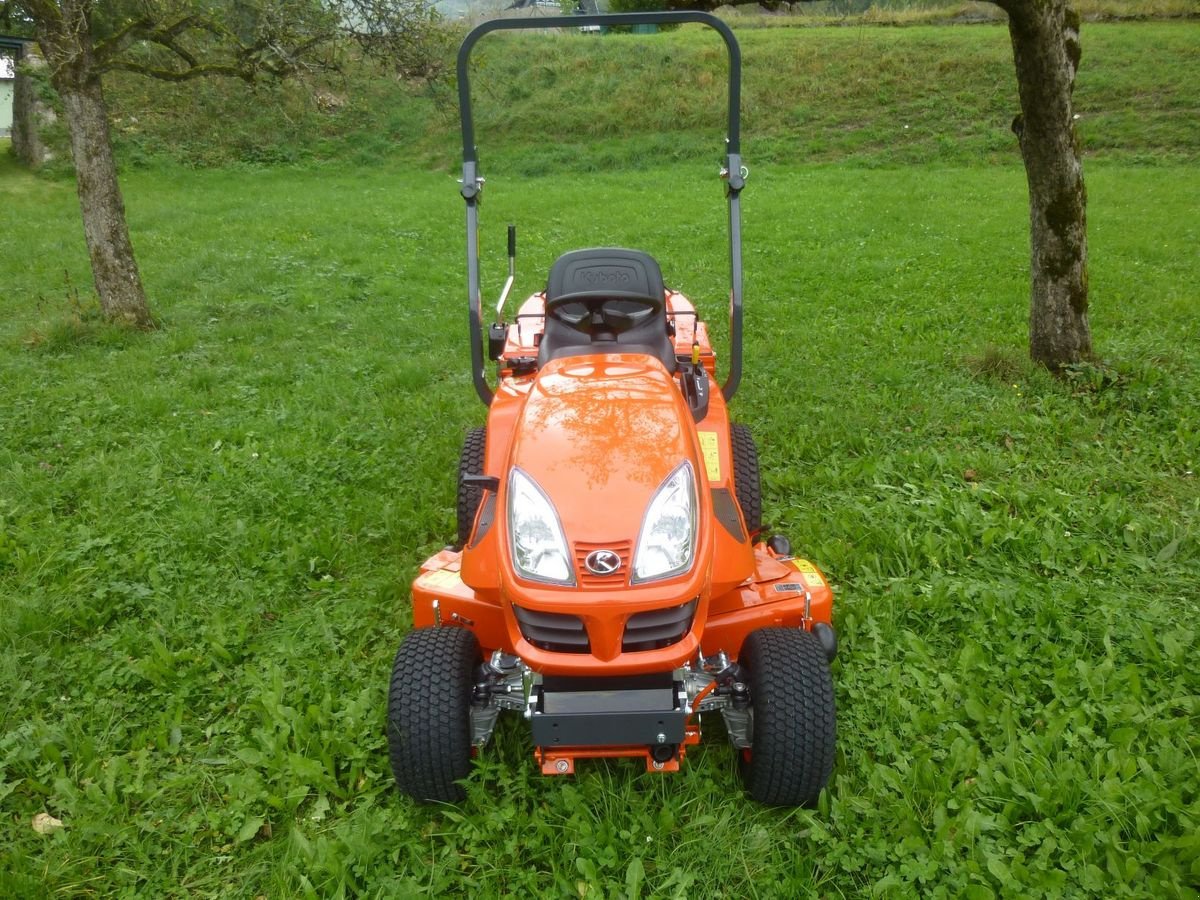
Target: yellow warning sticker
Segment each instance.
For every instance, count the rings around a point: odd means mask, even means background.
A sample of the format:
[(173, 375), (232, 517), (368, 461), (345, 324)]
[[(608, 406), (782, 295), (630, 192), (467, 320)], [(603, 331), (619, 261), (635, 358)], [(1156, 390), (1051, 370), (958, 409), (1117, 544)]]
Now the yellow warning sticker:
[(706, 431), (699, 431), (698, 435), (704, 459), (707, 477), (710, 482), (719, 482), (721, 478), (720, 458), (718, 436), (716, 432)]
[(434, 589), (439, 588), (446, 589), (457, 585), (462, 582), (460, 572), (446, 569), (441, 569), (425, 574), (422, 579), (423, 586), (429, 589)]
[(790, 562), (800, 573), (807, 586), (811, 588), (821, 587), (825, 586), (825, 582), (817, 568), (809, 561), (801, 559), (794, 559)]

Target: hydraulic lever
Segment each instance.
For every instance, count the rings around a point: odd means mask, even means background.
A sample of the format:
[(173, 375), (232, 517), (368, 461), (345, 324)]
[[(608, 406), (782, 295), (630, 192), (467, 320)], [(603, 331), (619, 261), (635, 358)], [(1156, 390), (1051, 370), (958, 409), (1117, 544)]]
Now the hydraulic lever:
[(508, 249), (508, 275), (496, 307), (496, 314), (498, 319), (502, 314), (503, 308), (506, 302), (515, 279), (516, 239), (516, 228), (515, 224), (509, 224), (507, 229)]
[(515, 224), (509, 224), (507, 229), (508, 251), (508, 275), (496, 307), (496, 322), (489, 327), (489, 357), (493, 360), (499, 360), (503, 354), (507, 338), (507, 325), (503, 319), (502, 313), (515, 279), (516, 239), (516, 228)]

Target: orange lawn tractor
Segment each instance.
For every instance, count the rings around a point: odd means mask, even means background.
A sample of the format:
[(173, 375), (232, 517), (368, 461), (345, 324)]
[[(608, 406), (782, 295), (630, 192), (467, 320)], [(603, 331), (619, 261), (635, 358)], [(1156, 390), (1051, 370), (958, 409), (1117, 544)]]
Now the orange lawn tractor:
[[(425, 561), (412, 587), (414, 627), (399, 646), (391, 678), (387, 722), (391, 766), (400, 790), (420, 801), (461, 801), (472, 758), (486, 745), (502, 710), (525, 716), (539, 766), (548, 775), (571, 774), (582, 760), (626, 757), (642, 760), (648, 771), (677, 771), (688, 747), (700, 742), (700, 714), (720, 712), (750, 796), (772, 806), (813, 804), (830, 776), (835, 750), (835, 709), (830, 664), (836, 653), (830, 586), (815, 565), (795, 555), (782, 535), (763, 540), (758, 457), (748, 428), (730, 421), (728, 406), (740, 381), (742, 353), (742, 278), (739, 196), (747, 177), (739, 152), (740, 50), (727, 24), (702, 12), (489, 20), (468, 33), (458, 54), (472, 371), (476, 391), (488, 408), (486, 425), (467, 434), (458, 470), (457, 543)], [(609, 248), (567, 251), (551, 267), (545, 289), (524, 301), (512, 323), (496, 322), (484, 334), (477, 238), (480, 192), (467, 67), (473, 45), (492, 30), (701, 22), (721, 34), (730, 55), (729, 131), (722, 173), (729, 208), (731, 275), (730, 365), (724, 383), (715, 391), (716, 362), (705, 324), (688, 298), (666, 287), (658, 263), (643, 251)], [(501, 318), (515, 269), (515, 231), (509, 226), (509, 275), (496, 310)], [(499, 368), (494, 390), (484, 375), (484, 346)]]

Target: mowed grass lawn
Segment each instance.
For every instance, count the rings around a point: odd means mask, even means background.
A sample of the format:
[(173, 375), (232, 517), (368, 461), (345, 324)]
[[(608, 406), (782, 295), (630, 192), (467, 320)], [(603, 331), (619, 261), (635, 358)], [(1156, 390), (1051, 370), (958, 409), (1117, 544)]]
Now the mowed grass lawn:
[[(1056, 381), (1026, 366), (1027, 210), (1020, 167), (872, 169), (755, 167), (745, 197), (748, 368), (734, 411), (758, 435), (768, 520), (836, 581), (838, 757), (830, 788), (815, 811), (765, 809), (745, 800), (719, 721), (675, 777), (648, 776), (631, 763), (589, 763), (571, 780), (537, 776), (522, 721), (506, 721), (476, 767), (461, 808), (420, 808), (394, 792), (384, 749), (385, 690), (393, 652), (409, 621), (408, 585), (422, 559), (452, 538), (455, 464), (464, 430), (484, 420), (468, 378), (461, 204), (452, 175), (393, 170), (134, 172), (124, 182), (133, 235), (161, 330), (137, 335), (97, 324), (72, 187), (5, 169), (0, 176), (6, 223), (0, 266), (0, 895), (383, 896), (425, 892), (477, 896), (1194, 896), (1200, 877), (1197, 633), (1200, 586), (1200, 316), (1200, 170), (1089, 164), (1092, 325), (1103, 363)], [(500, 289), (505, 223), (520, 226), (519, 294), (539, 289), (554, 256), (575, 246), (617, 244), (646, 248), (723, 334), (726, 305), (724, 208), (713, 165), (615, 175), (489, 181), (484, 231), (487, 296)], [(51, 835), (30, 827), (39, 812), (64, 823)]]

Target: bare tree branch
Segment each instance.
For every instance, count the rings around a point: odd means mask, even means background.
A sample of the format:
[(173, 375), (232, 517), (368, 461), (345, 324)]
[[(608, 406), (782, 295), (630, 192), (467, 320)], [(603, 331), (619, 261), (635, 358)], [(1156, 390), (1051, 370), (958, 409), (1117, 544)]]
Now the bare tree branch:
[(117, 54), (125, 51), (135, 42), (140, 39), (143, 33), (153, 27), (153, 21), (147, 18), (140, 18), (128, 22), (117, 32), (109, 38), (96, 43), (94, 50), (96, 60), (102, 66), (110, 59)]
[(109, 65), (109, 71), (117, 70), (129, 72), (169, 82), (184, 82), (200, 78), (215, 76), (239, 78), (251, 84), (259, 70), (237, 66), (212, 64), (192, 66), (183, 70), (160, 69), (128, 61), (117, 61)]

